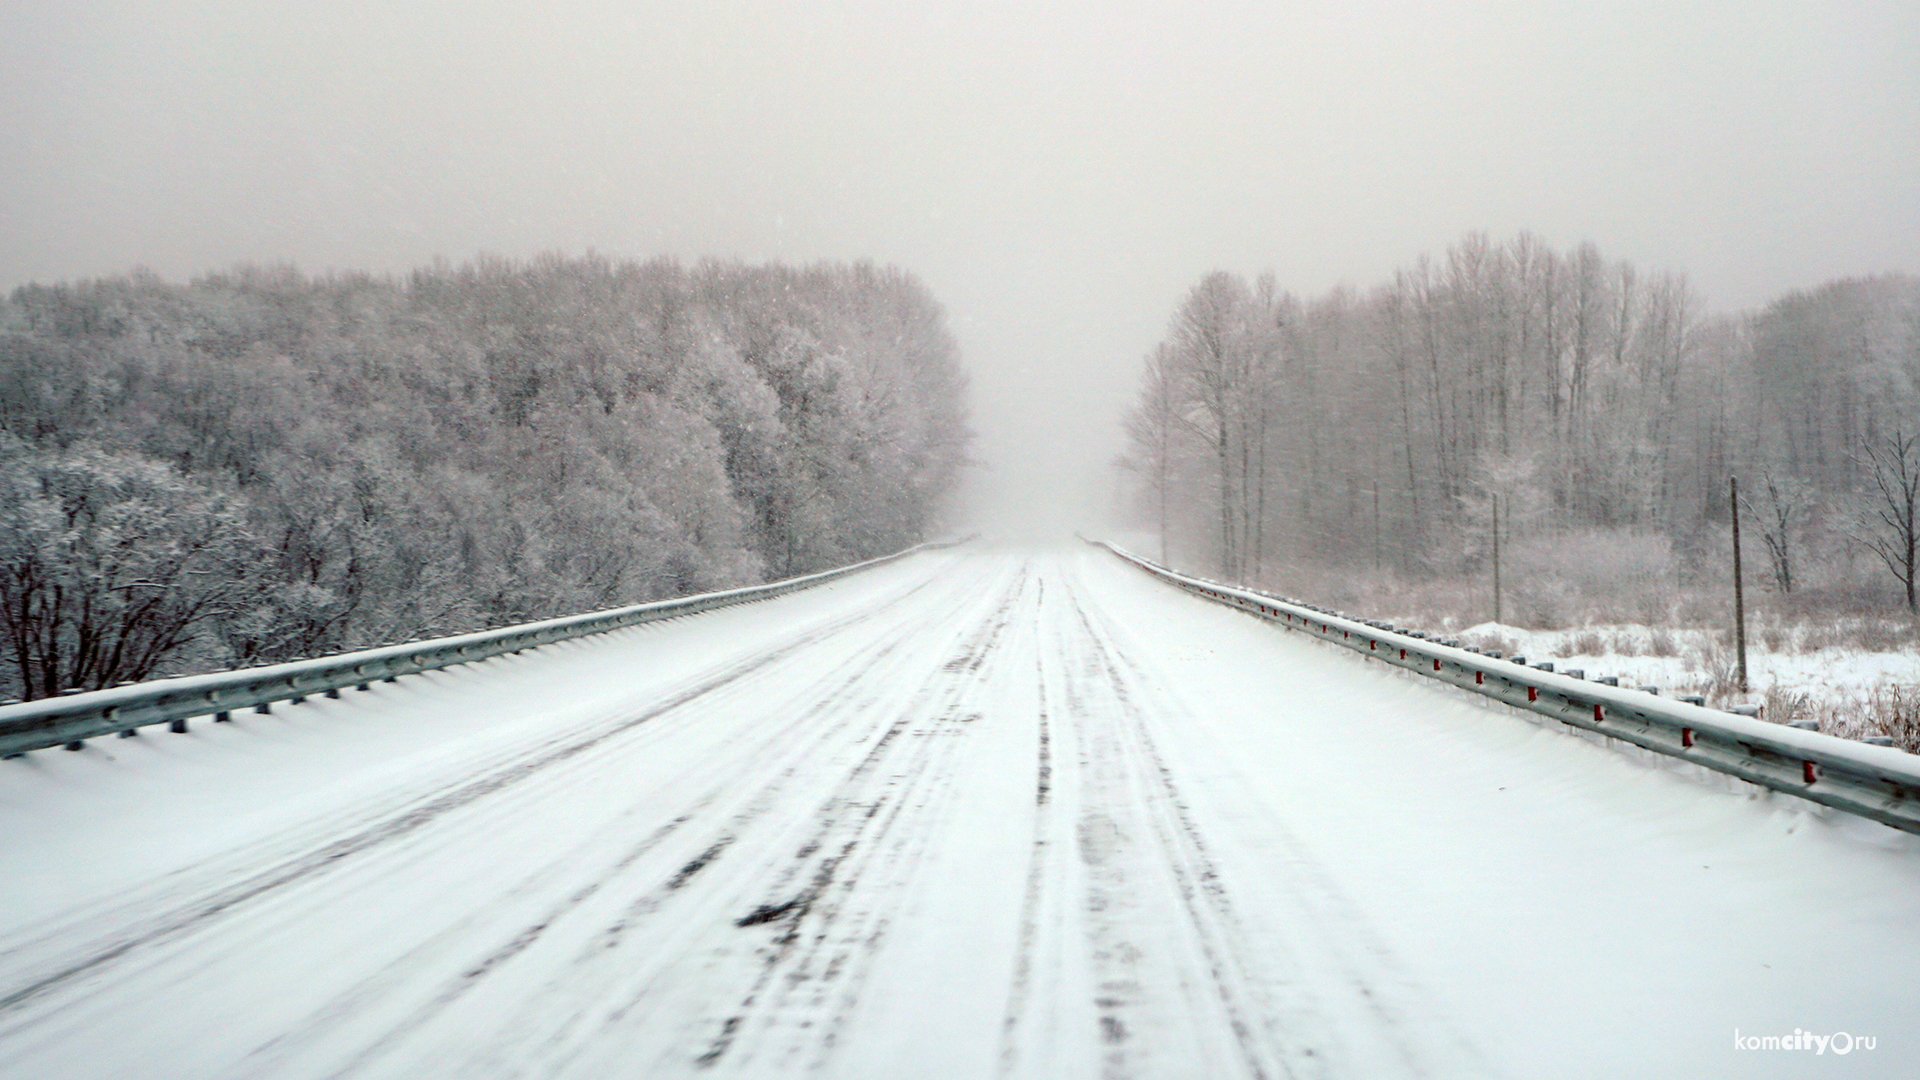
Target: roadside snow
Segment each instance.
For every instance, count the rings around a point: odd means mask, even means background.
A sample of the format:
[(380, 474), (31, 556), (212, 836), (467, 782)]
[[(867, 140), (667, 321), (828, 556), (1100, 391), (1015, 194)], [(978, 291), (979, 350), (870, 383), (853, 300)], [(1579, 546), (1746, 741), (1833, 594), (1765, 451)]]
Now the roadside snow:
[(1732, 650), (1716, 647), (1714, 635), (1706, 630), (1657, 628), (1641, 624), (1609, 624), (1561, 630), (1537, 630), (1486, 621), (1457, 632), (1464, 642), (1554, 662), (1559, 669), (1580, 668), (1591, 678), (1617, 674), (1622, 685), (1659, 687), (1663, 693), (1705, 693), (1717, 704), (1773, 702), (1800, 715), (1840, 721), (1835, 733), (1855, 736), (1876, 727), (1871, 705), (1875, 693), (1888, 687), (1920, 689), (1920, 652), (1822, 648), (1800, 651), (1769, 650), (1750, 640), (1748, 652), (1749, 693), (1741, 695), (1727, 685), (1732, 663)]
[[(31, 755), (0, 770), (0, 1076), (1217, 1076), (1911, 1075), (1920, 990), (1900, 973), (1920, 967), (1920, 839), (1683, 765), (1647, 759), (1181, 593), (1098, 551), (979, 551), (923, 556), (794, 596), (585, 640), (222, 725)], [(1798, 1028), (1878, 1037), (1877, 1050), (1842, 1059), (1734, 1050), (1734, 1033), (1779, 1034)]]

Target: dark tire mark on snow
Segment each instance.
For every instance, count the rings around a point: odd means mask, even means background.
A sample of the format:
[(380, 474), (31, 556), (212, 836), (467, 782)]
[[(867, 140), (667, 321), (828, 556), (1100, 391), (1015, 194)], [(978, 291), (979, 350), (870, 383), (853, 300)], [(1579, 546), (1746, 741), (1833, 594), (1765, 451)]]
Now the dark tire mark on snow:
[[(1017, 1063), (1020, 1022), (1028, 1007), (1039, 935), (1040, 906), (1050, 852), (1053, 816), (1049, 809), (1053, 778), (1052, 750), (1047, 687), (1042, 649), (1035, 649), (1036, 712), (1038, 725), (1034, 831), (1024, 885), (1014, 970), (1009, 989), (1007, 1006), (1001, 1022), (998, 1070), (1002, 1076), (1010, 1074)], [(1035, 619), (1037, 625), (1045, 587), (1042, 579), (1036, 592)]]
[(729, 834), (722, 837), (681, 868), (664, 886), (666, 891), (676, 891), (686, 885), (694, 876), (711, 863), (733, 842), (734, 837)]
[(736, 1015), (727, 1018), (723, 1023), (722, 1028), (706, 1051), (694, 1059), (694, 1065), (704, 1068), (719, 1061), (731, 1044), (743, 1018)]
[(735, 921), (735, 927), (750, 927), (782, 919), (803, 905), (802, 898), (796, 897), (778, 904), (763, 904)]
[(1037, 727), (1037, 754), (1035, 792), (1035, 804), (1038, 809), (1046, 807), (1051, 796), (1053, 781), (1052, 740), (1044, 682), (1044, 674), (1040, 669), (1040, 661), (1036, 654), (1036, 675), (1040, 677), (1038, 707), (1036, 711)]

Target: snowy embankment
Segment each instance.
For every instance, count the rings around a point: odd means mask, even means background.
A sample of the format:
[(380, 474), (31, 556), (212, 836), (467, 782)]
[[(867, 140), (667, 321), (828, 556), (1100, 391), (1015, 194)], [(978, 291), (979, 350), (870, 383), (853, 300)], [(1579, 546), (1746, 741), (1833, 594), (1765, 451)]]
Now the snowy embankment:
[(1766, 717), (1781, 723), (1805, 718), (1820, 721), (1822, 729), (1851, 738), (1883, 731), (1911, 750), (1920, 750), (1920, 651), (1902, 648), (1883, 651), (1809, 644), (1801, 634), (1756, 633), (1748, 651), (1748, 693), (1741, 694), (1733, 681), (1733, 652), (1719, 643), (1719, 635), (1708, 630), (1658, 628), (1636, 624), (1615, 624), (1546, 631), (1486, 622), (1456, 632), (1464, 642), (1554, 662), (1562, 669), (1581, 668), (1590, 676), (1619, 675), (1622, 685), (1656, 686), (1666, 693), (1701, 693), (1720, 706), (1744, 702), (1764, 704)]
[[(928, 554), (801, 594), (494, 660), (228, 725), (29, 755), (0, 774), (0, 1076), (790, 1076), (1329, 1076), (1904, 1075), (1919, 1058), (1920, 987), (1894, 974), (1920, 966), (1920, 839), (1581, 737), (1180, 593), (1098, 551)], [(1734, 1035), (1791, 1034), (1796, 1028), (1877, 1038), (1846, 1058), (1736, 1049)]]

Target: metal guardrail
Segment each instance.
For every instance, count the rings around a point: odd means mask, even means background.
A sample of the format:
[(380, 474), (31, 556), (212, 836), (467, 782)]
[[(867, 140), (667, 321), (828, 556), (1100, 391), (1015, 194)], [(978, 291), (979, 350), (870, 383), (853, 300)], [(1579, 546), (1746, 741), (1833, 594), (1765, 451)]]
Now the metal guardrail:
[(1551, 664), (1528, 665), (1523, 657), (1508, 658), (1459, 647), (1375, 621), (1360, 620), (1295, 600), (1271, 596), (1179, 573), (1103, 541), (1090, 541), (1147, 572), (1186, 591), (1375, 659), (1568, 724), (1913, 833), (1920, 833), (1920, 758), (1889, 746), (1872, 745), (1725, 712), (1641, 690), (1588, 681), (1576, 673), (1555, 673)]
[(32, 750), (63, 746), (77, 751), (87, 739), (112, 734), (130, 736), (142, 727), (165, 723), (176, 733), (186, 732), (191, 719), (210, 715), (218, 722), (230, 721), (232, 712), (248, 709), (265, 714), (275, 702), (300, 702), (314, 693), (337, 699), (343, 689), (367, 690), (374, 681), (392, 682), (401, 676), (435, 670), (646, 623), (789, 594), (925, 551), (966, 541), (927, 543), (861, 563), (767, 584), (582, 614), (491, 630), (248, 669), (171, 678), (0, 707), (0, 757), (15, 757)]

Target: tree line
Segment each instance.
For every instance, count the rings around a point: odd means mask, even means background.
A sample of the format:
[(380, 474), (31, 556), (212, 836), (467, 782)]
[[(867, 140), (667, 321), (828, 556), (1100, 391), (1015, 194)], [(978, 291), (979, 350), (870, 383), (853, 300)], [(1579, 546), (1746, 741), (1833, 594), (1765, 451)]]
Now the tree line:
[(1844, 280), (1780, 298), (1757, 312), (1709, 317), (1685, 277), (1606, 260), (1591, 242), (1560, 251), (1527, 233), (1502, 243), (1471, 233), (1437, 257), (1422, 256), (1373, 289), (1340, 288), (1310, 299), (1283, 292), (1272, 278), (1209, 273), (1182, 298), (1162, 341), (1146, 359), (1120, 463), (1133, 478), (1138, 510), (1183, 557), (1240, 580), (1268, 579), (1281, 567), (1317, 566), (1387, 576), (1473, 574), (1487, 567), (1498, 513), (1502, 540), (1525, 569), (1576, 586), (1641, 588), (1723, 575), (1729, 476), (1746, 477), (1742, 522), (1762, 535), (1773, 586), (1783, 594), (1810, 588), (1862, 604), (1879, 595), (1914, 609), (1916, 505), (1920, 489), (1920, 279), (1900, 275)]
[(488, 627), (803, 573), (896, 550), (928, 535), (966, 460), (965, 380), (940, 306), (911, 274), (865, 264), (793, 266), (554, 257), (435, 265), (398, 278), (247, 267), (175, 285), (148, 273), (14, 290), (0, 309), (0, 691), (27, 699), (177, 671), (259, 663)]

